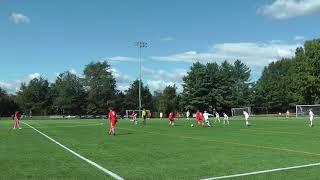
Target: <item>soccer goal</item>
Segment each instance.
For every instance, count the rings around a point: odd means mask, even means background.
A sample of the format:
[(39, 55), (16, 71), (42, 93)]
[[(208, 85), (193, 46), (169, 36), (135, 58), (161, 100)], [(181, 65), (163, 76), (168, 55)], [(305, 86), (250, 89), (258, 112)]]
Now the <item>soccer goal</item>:
[(296, 117), (303, 116), (308, 116), (309, 110), (311, 109), (315, 115), (320, 114), (320, 104), (315, 104), (317, 105), (296, 105)]
[(249, 112), (248, 113), (250, 116), (251, 114), (251, 107), (243, 107), (239, 108), (231, 108), (232, 117), (233, 116), (242, 116), (243, 115), (243, 111)]

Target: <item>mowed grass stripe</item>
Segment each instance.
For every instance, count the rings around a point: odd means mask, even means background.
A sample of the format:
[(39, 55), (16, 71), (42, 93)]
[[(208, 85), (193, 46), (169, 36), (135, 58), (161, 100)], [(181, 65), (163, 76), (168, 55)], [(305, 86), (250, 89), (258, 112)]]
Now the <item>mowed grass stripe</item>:
[(58, 145), (72, 154), (88, 163), (93, 166), (97, 168), (105, 173), (109, 175), (115, 179), (120, 180), (124, 180), (124, 178), (101, 166), (95, 162), (92, 161), (84, 157), (70, 149), (57, 141), (50, 137), (45, 134), (32, 126), (27, 123), (23, 122), (22, 123), (28, 126), (37, 132), (50, 140)]

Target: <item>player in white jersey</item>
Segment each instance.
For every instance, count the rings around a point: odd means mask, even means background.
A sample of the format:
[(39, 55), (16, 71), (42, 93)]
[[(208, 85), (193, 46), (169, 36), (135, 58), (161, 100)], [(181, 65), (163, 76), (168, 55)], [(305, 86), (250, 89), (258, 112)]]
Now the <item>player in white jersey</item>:
[(215, 115), (215, 119), (214, 124), (217, 120), (220, 124), (220, 117), (218, 112), (216, 112)]
[(311, 127), (315, 126), (313, 124), (314, 114), (310, 108), (309, 112), (309, 116), (310, 124), (309, 126)]
[(212, 127), (209, 120), (209, 116), (213, 116), (214, 115), (210, 114), (206, 111), (205, 110), (203, 116), (206, 124), (210, 127)]
[(186, 120), (191, 120), (189, 118), (190, 114), (189, 109), (186, 113)]
[(290, 111), (288, 109), (286, 112), (286, 118), (289, 118), (290, 114)]
[(224, 119), (223, 120), (223, 124), (228, 124), (229, 125), (228, 115), (225, 113), (223, 113)]
[(160, 112), (160, 119), (161, 121), (163, 117), (163, 113), (161, 112)]
[(249, 116), (248, 112), (244, 111), (243, 110), (243, 114), (245, 118), (246, 124), (246, 126), (250, 126), (249, 122), (248, 121)]

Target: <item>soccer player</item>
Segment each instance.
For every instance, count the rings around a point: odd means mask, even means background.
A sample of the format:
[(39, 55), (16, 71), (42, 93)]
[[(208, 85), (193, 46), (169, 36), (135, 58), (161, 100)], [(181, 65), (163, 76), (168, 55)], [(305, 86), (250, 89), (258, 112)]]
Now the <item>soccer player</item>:
[(286, 113), (286, 118), (289, 118), (290, 114), (289, 110), (287, 110)]
[(196, 117), (197, 117), (198, 125), (202, 125), (200, 126), (204, 127), (203, 117), (203, 113), (201, 111), (197, 110)]
[(186, 120), (191, 120), (189, 118), (190, 114), (189, 109), (186, 113)]
[(146, 111), (145, 108), (142, 112), (143, 125), (146, 125)]
[(148, 111), (148, 120), (152, 119), (151, 118), (151, 111)]
[(210, 127), (212, 127), (209, 120), (209, 116), (213, 116), (210, 114), (206, 112), (208, 111), (204, 111), (203, 116), (206, 124)]
[(310, 125), (308, 126), (313, 127), (314, 126), (313, 123), (314, 114), (310, 108), (309, 111), (309, 115)]
[(168, 118), (170, 122), (169, 123), (169, 127), (173, 127), (174, 125), (174, 113), (172, 112), (170, 112)]
[(113, 108), (109, 108), (109, 120), (110, 118), (109, 123), (110, 121), (109, 135), (114, 135), (115, 137), (115, 128), (117, 121), (117, 114)]
[(136, 114), (134, 110), (131, 115), (132, 119), (132, 123), (135, 124), (137, 124), (138, 123), (136, 119), (137, 114)]
[(243, 110), (243, 114), (245, 118), (246, 124), (246, 126), (250, 126), (249, 122), (248, 121), (249, 116), (248, 112), (244, 111)]
[(14, 115), (14, 125), (13, 129), (17, 129), (15, 128), (21, 129), (20, 124), (21, 115), (19, 111), (16, 111)]
[(223, 113), (224, 119), (223, 120), (223, 124), (228, 124), (229, 125), (228, 115), (225, 113)]
[(160, 119), (161, 121), (163, 117), (163, 113), (161, 112), (160, 112)]
[(180, 118), (180, 115), (178, 111), (176, 112), (176, 116), (177, 122)]
[(216, 117), (214, 123), (217, 121), (220, 123), (220, 116), (218, 112), (217, 113), (216, 111), (215, 116)]

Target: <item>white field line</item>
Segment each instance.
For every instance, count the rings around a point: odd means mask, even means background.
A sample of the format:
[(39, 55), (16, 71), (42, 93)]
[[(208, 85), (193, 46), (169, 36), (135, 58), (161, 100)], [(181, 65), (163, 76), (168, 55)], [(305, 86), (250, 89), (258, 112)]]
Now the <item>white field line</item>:
[(91, 165), (94, 166), (105, 173), (109, 175), (115, 179), (120, 180), (124, 180), (124, 178), (123, 178), (107, 169), (106, 169), (98, 164), (84, 157), (70, 149), (65, 146), (52, 138), (45, 134), (40, 131), (27, 123), (23, 122), (22, 123), (28, 126), (40, 134), (44, 136), (61, 147), (77, 157), (85, 161)]
[(103, 125), (103, 123), (97, 123), (95, 124), (87, 124), (73, 125), (59, 126), (42, 126), (38, 127), (39, 129), (50, 128), (61, 128), (70, 127), (74, 127), (89, 126), (96, 126)]
[(200, 180), (211, 180), (222, 179), (238, 177), (254, 175), (258, 174), (274, 172), (281, 171), (289, 170), (293, 169), (306, 168), (306, 167), (319, 166), (320, 164), (320, 163), (314, 163), (312, 164), (303, 165), (297, 166), (287, 167), (283, 168), (279, 168), (267, 170), (258, 171), (254, 172), (245, 173), (230, 175), (216, 177), (212, 177), (203, 179)]

